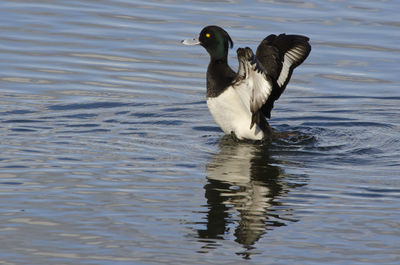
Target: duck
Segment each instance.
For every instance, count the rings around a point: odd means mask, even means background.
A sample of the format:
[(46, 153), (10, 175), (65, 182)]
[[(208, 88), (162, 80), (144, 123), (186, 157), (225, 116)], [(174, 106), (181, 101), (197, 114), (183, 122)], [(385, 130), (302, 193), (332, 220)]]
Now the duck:
[(203, 28), (197, 38), (183, 40), (181, 44), (190, 45), (200, 45), (204, 47), (210, 56), (210, 60), (206, 75), (206, 101), (209, 109), (215, 121), (225, 134), (233, 135), (235, 139), (244, 140), (260, 140), (271, 139), (276, 134), (266, 120), (271, 118), (271, 112), (274, 106), (274, 102), (280, 98), (290, 80), (294, 69), (305, 61), (311, 51), (311, 47), (308, 37), (300, 35), (282, 34), (278, 35), (272, 34), (264, 38), (258, 46), (255, 55), (250, 47), (237, 48), (238, 69), (236, 73), (228, 64), (228, 50), (233, 48), (233, 41), (227, 32), (222, 27), (211, 25)]

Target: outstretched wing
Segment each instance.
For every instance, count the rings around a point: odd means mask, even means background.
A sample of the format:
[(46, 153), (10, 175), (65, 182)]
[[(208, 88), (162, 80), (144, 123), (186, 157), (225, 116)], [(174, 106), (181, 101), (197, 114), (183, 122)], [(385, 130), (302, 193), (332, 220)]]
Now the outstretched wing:
[(271, 79), (264, 71), (250, 48), (246, 47), (237, 49), (237, 55), (239, 63), (238, 73), (236, 78), (233, 83), (233, 87), (234, 87), (246, 108), (250, 110), (252, 114), (252, 120), (250, 126), (250, 130), (256, 122), (260, 128), (264, 129), (266, 122), (265, 118), (261, 111), (262, 108), (267, 101), (273, 89), (273, 83)]
[(266, 103), (263, 107), (262, 110), (265, 116), (269, 118), (274, 102), (278, 99), (285, 89), (290, 79), (294, 69), (306, 59), (311, 50), (308, 37), (297, 35), (291, 35), (281, 34), (278, 36), (272, 34), (265, 38), (258, 47), (256, 53), (256, 57), (266, 72), (276, 83), (273, 87), (271, 94)]

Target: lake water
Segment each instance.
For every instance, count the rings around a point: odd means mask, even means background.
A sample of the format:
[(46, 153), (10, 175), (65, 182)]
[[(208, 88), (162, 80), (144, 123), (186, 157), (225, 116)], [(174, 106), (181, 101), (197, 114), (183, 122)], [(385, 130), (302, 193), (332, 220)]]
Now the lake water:
[[(52, 1), (4, 0), (0, 6), (0, 264), (374, 264), (400, 264), (400, 36), (399, 1), (389, 0), (274, 1), (170, 1), (90, 0)], [(179, 40), (197, 36), (204, 25), (219, 24), (230, 33), (235, 45), (229, 56), (230, 65), (237, 67), (236, 48), (246, 46), (255, 48), (264, 37), (272, 33), (295, 33), (309, 36), (313, 49), (307, 61), (297, 69), (285, 93), (275, 105), (270, 123), (278, 131), (293, 132), (296, 136), (262, 144), (234, 141), (223, 134), (210, 115), (205, 102), (205, 74), (209, 58), (203, 47), (183, 47)]]

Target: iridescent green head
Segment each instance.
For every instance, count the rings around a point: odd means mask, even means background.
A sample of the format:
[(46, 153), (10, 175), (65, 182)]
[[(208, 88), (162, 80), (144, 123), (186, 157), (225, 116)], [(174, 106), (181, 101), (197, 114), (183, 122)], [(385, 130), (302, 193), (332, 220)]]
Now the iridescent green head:
[(207, 26), (201, 31), (199, 37), (191, 40), (185, 40), (181, 43), (191, 45), (199, 44), (203, 46), (207, 51), (210, 55), (212, 61), (226, 60), (228, 52), (228, 49), (233, 47), (233, 42), (229, 35), (225, 30), (220, 27), (216, 26)]

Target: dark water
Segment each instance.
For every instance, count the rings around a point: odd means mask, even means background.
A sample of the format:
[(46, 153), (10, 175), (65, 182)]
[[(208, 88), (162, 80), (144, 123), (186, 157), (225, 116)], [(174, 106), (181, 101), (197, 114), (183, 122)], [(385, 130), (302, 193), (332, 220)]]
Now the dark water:
[[(0, 2), (0, 264), (356, 264), (400, 264), (400, 97), (399, 86), (400, 38), (399, 1), (152, 1), (47, 1), (8, 0)], [(208, 23), (225, 27), (235, 42), (235, 48), (248, 45), (253, 48), (269, 33), (295, 33), (310, 36), (313, 48), (310, 57), (295, 73), (285, 93), (274, 108), (271, 124), (278, 131), (293, 132), (294, 136), (263, 144), (236, 142), (224, 136), (212, 119), (205, 104), (205, 73), (209, 57), (202, 48), (181, 46), (179, 40), (194, 36)], [(231, 50), (230, 63), (236, 67), (235, 50)]]

